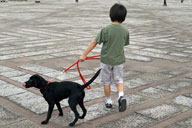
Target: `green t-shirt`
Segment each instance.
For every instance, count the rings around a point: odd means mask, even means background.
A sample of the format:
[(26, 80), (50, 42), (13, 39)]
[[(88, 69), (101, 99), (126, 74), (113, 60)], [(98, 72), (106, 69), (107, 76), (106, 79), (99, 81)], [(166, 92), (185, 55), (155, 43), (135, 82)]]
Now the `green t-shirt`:
[(101, 52), (101, 62), (105, 64), (112, 65), (117, 65), (125, 63), (124, 46), (129, 44), (129, 34), (128, 30), (124, 28), (119, 24), (111, 24), (101, 30), (98, 34), (95, 40), (100, 44), (103, 43), (102, 49)]

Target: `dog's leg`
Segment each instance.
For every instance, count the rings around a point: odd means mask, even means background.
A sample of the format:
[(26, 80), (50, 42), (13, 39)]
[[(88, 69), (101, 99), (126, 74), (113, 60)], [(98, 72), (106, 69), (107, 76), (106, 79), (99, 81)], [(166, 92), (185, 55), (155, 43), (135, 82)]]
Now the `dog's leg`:
[(79, 115), (78, 110), (77, 112), (76, 106), (71, 106), (71, 109), (74, 113), (75, 117), (74, 121), (69, 124), (70, 126), (74, 126), (77, 121), (78, 121)]
[(41, 122), (41, 124), (47, 124), (49, 120), (51, 117), (54, 106), (54, 103), (49, 103), (49, 106), (46, 120)]
[(81, 104), (82, 103), (79, 104), (83, 112), (82, 116), (79, 116), (79, 119), (84, 119), (84, 117), (85, 117), (87, 112), (86, 108), (85, 108), (83, 103)]
[(79, 119), (84, 119), (84, 118), (86, 115), (87, 111), (85, 107), (83, 102), (85, 94), (84, 95), (80, 100), (79, 104), (83, 112), (82, 116), (79, 116)]
[(56, 105), (58, 109), (59, 113), (59, 116), (63, 116), (63, 112), (59, 102), (57, 102)]
[(79, 114), (76, 107), (78, 102), (76, 100), (75, 102), (73, 98), (73, 101), (69, 99), (68, 103), (69, 101), (69, 105), (71, 109), (74, 113), (75, 117), (74, 121), (69, 124), (69, 126), (74, 126), (77, 121), (79, 117)]

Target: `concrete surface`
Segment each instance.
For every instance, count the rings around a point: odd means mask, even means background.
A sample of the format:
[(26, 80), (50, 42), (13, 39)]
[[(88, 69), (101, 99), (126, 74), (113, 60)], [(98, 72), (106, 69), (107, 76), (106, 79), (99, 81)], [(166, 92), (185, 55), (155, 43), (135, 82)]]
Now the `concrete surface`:
[[(110, 8), (114, 3), (119, 2), (126, 6), (128, 13), (126, 20), (122, 25), (128, 29), (130, 33), (130, 45), (125, 47), (126, 59), (124, 79), (125, 97), (127, 100), (127, 110), (122, 113), (118, 113), (117, 94), (116, 86), (112, 86), (113, 109), (107, 112), (104, 107), (104, 95), (103, 88), (99, 83), (100, 76), (91, 86), (91, 90), (86, 90), (85, 104), (88, 111), (85, 119), (78, 121), (75, 127), (84, 128), (186, 128), (192, 128), (192, 43), (192, 0), (187, 0), (182, 4), (177, 0), (171, 0), (167, 1), (168, 7), (163, 7), (163, 0), (81, 0), (77, 3), (73, 0), (42, 0), (36, 4), (34, 0), (22, 1), (10, 1), (0, 2), (0, 128), (64, 128), (75, 118), (68, 105), (67, 100), (61, 102), (64, 113), (64, 117), (59, 117), (56, 106), (49, 124), (45, 125), (39, 123), (46, 118), (47, 108), (47, 104), (38, 90), (33, 88), (27, 90), (21, 86), (21, 83), (27, 80), (32, 74), (39, 74), (48, 80), (53, 81), (71, 80), (82, 83), (78, 75), (76, 66), (65, 73), (63, 71), (77, 60), (82, 53), (96, 36), (100, 29), (110, 23), (108, 12)], [(98, 69), (100, 65), (98, 60), (86, 61), (80, 64), (81, 70), (87, 81), (91, 78)], [(101, 46), (99, 44), (90, 55), (96, 55), (100, 53)]]

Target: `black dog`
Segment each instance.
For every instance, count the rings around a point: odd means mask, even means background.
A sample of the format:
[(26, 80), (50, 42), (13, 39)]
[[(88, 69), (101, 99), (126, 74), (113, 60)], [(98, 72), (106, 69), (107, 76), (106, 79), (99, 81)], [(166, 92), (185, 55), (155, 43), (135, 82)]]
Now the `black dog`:
[[(63, 116), (63, 112), (62, 110), (59, 102), (64, 99), (67, 98), (69, 98), (68, 102), (71, 109), (74, 113), (75, 114), (75, 118), (74, 121), (69, 124), (71, 126), (75, 125), (78, 119), (83, 119), (85, 116), (87, 112), (86, 108), (84, 106), (83, 99), (84, 101), (85, 94), (84, 89), (89, 85), (96, 79), (99, 74), (101, 69), (97, 71), (97, 72), (86, 84), (82, 85), (79, 84), (74, 82), (69, 81), (57, 82), (50, 82), (45, 80), (45, 79), (38, 75), (35, 75), (31, 76), (29, 80), (24, 83), (23, 82), (23, 86), (27, 88), (34, 87), (40, 89), (40, 91), (43, 95), (43, 96), (48, 103), (49, 106), (46, 120), (41, 122), (41, 124), (47, 124), (50, 118), (55, 104), (56, 104), (57, 107), (59, 112), (59, 116)], [(83, 112), (82, 116), (80, 116), (78, 112), (76, 106), (79, 104)]]

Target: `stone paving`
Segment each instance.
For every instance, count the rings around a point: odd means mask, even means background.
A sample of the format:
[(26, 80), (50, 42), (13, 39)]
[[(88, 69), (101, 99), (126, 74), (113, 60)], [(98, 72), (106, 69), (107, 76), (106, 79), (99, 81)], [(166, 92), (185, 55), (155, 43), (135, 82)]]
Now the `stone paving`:
[[(88, 111), (85, 119), (78, 121), (75, 127), (84, 128), (84, 127), (97, 128), (179, 128), (192, 128), (192, 35), (192, 0), (187, 0), (182, 4), (177, 0), (167, 0), (168, 7), (163, 7), (163, 0), (102, 0), (81, 0), (77, 3), (73, 0), (43, 0), (36, 4), (34, 0), (20, 1), (8, 1), (0, 2), (0, 128), (56, 128), (67, 127), (74, 117), (68, 106), (67, 99), (61, 102), (64, 113), (64, 117), (59, 117), (56, 108), (48, 125), (41, 125), (40, 123), (46, 116), (48, 106), (38, 89), (26, 89), (21, 86), (21, 83), (27, 80), (32, 74), (39, 74), (51, 81), (56, 81), (69, 80), (78, 82), (82, 84), (75, 67), (64, 73), (63, 70), (75, 62), (100, 30), (103, 27), (111, 23), (108, 14), (109, 8), (118, 1), (126, 6), (128, 13), (127, 18), (123, 24), (130, 32), (130, 45), (125, 48), (126, 58), (124, 79), (125, 97), (127, 100), (127, 110), (122, 113), (118, 113), (117, 94), (116, 86), (112, 85), (112, 96), (114, 105), (112, 111), (106, 111), (104, 107), (104, 96), (103, 87), (99, 84), (100, 78), (98, 77), (91, 86), (91, 90), (86, 90), (85, 104)], [(80, 64), (81, 70), (87, 81), (91, 78), (98, 69), (100, 65), (98, 60), (86, 61)], [(101, 46), (99, 44), (89, 55), (96, 55), (100, 53)]]

